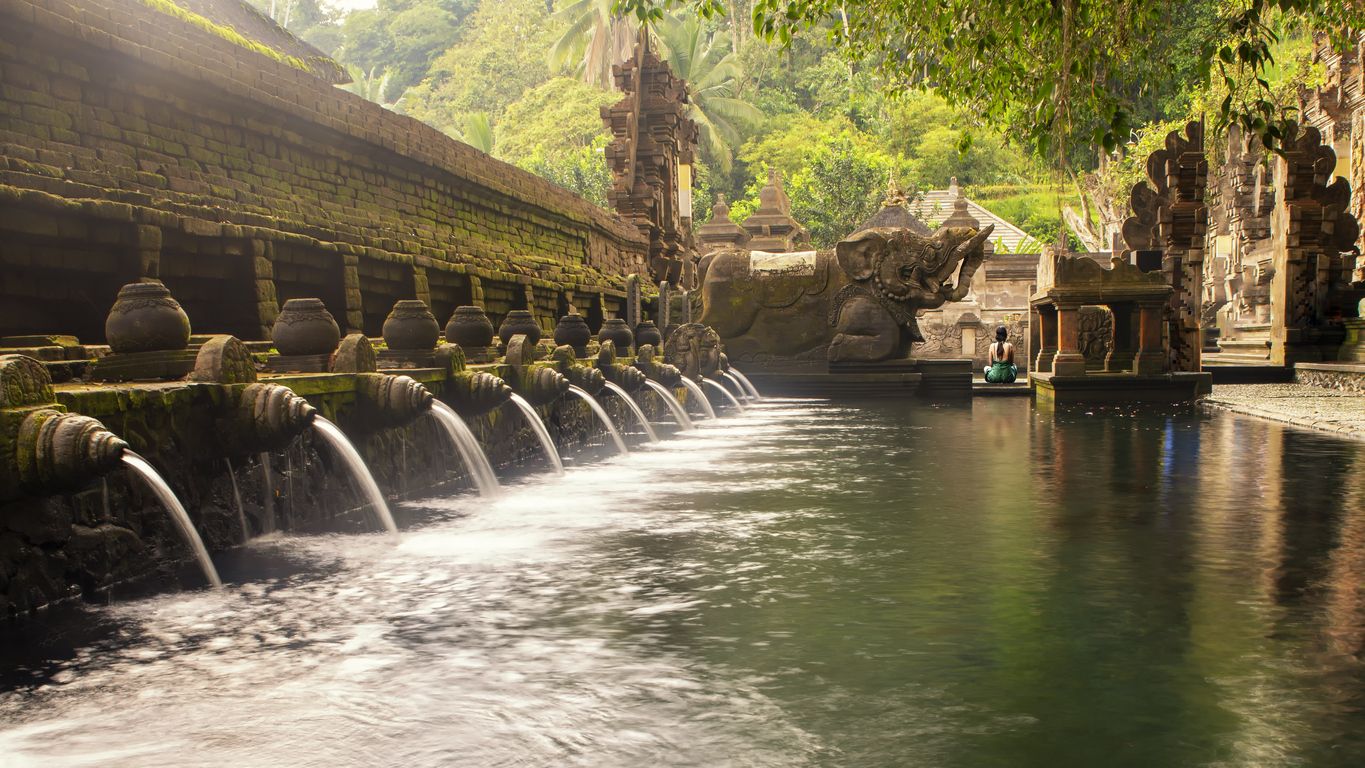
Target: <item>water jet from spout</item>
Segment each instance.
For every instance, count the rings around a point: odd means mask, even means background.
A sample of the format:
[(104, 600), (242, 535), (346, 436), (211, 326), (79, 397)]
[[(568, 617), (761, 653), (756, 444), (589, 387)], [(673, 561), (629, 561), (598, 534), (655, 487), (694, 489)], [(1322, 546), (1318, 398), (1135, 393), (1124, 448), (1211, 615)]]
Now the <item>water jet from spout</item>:
[(686, 431), (693, 429), (693, 425), (685, 410), (674, 394), (667, 388), (655, 380), (649, 379), (644, 384), (657, 393), (671, 413), (679, 428)]
[(377, 484), (356, 449), (339, 427), (321, 416), (317, 416), (313, 423), (314, 430), (339, 455), (369, 503), (373, 508), (379, 521), (388, 533), (396, 535), (398, 531), (395, 521)]
[(551, 462), (557, 475), (563, 475), (563, 467), (561, 459), (550, 435), (543, 421), (530, 403), (517, 393), (512, 393), (509, 399), (523, 414), (527, 422), (538, 438), (547, 457)]
[(744, 386), (754, 400), (761, 400), (762, 397), (756, 388), (748, 378), (737, 368), (731, 366), (729, 372), (735, 375)]
[(130, 450), (124, 450), (121, 457), (122, 462), (142, 478), (155, 494), (169, 514), (180, 532), (182, 537), (192, 550), (206, 578), (214, 588), (221, 588), (223, 584), (211, 560), (203, 542), (184, 507), (162, 477), (147, 460)]
[(720, 392), (722, 396), (732, 404), (739, 412), (743, 413), (745, 409), (738, 399), (728, 390), (717, 382), (711, 379), (703, 379), (703, 384), (711, 386)]
[(746, 402), (750, 399), (748, 393), (735, 377), (728, 372), (722, 371), (721, 375), (734, 386), (735, 393), (740, 400)]
[(229, 477), (235, 502), (239, 523), (242, 531), (243, 543), (251, 539), (250, 532), (233, 466), (230, 459), (224, 458), (225, 463)]
[(614, 442), (619, 453), (623, 455), (629, 454), (629, 450), (619, 432), (601, 404), (588, 392), (577, 386), (570, 386), (568, 391), (583, 400), (592, 410), (603, 424)]
[(433, 402), (433, 415), (444, 427), (460, 455), (465, 466), (481, 495), (487, 497), (496, 495), (500, 487), (491, 465), (473, 433), (456, 412), (440, 400)]
[(715, 411), (704, 392), (698, 384), (686, 376), (682, 376), (681, 381), (688, 390), (698, 401), (704, 412), (708, 418), (713, 419), (717, 418)]
[(615, 383), (608, 381), (605, 385), (607, 389), (615, 394), (624, 401), (626, 405), (630, 409), (651, 443), (658, 443), (659, 439), (643, 411), (626, 390)]

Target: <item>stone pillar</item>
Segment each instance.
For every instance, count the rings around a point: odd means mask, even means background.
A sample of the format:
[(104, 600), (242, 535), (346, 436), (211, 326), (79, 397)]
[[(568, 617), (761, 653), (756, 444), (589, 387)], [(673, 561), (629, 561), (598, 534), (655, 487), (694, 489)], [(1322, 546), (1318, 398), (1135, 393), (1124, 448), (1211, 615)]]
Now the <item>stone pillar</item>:
[[(1343, 361), (1365, 363), (1365, 317), (1355, 317), (1353, 318), (1344, 318), (1343, 323), (1346, 334), (1338, 354), (1338, 360)], [(1365, 300), (1361, 300), (1362, 310), (1365, 310)]]
[(429, 308), (431, 304), (430, 289), (427, 273), (425, 267), (413, 265), (413, 274), (414, 297), (419, 300), (423, 301)]
[(659, 284), (659, 315), (657, 323), (662, 332), (668, 334), (668, 329), (673, 322), (670, 291), (670, 287), (667, 281), (661, 281)]
[(1111, 348), (1105, 360), (1104, 371), (1113, 373), (1133, 370), (1135, 357), (1138, 347), (1139, 320), (1137, 307), (1129, 303), (1116, 303), (1110, 305), (1113, 321)]
[(249, 249), (255, 282), (255, 293), (257, 304), (258, 330), (257, 339), (265, 340), (271, 338), (271, 331), (279, 312), (278, 296), (273, 274), (273, 244), (266, 240), (249, 240)]
[(345, 313), (344, 322), (346, 334), (363, 333), (364, 321), (363, 308), (358, 269), (359, 257), (354, 254), (346, 254), (342, 256), (343, 264), (343, 280), (345, 295)]
[(1134, 363), (1134, 372), (1141, 375), (1150, 374), (1160, 374), (1166, 371), (1168, 359), (1163, 343), (1165, 304), (1146, 303), (1139, 306), (1139, 321), (1138, 348)]
[(1044, 373), (1053, 371), (1053, 364), (1057, 349), (1057, 316), (1055, 307), (1048, 305), (1036, 306), (1034, 313), (1034, 324), (1037, 328), (1035, 349), (1039, 350), (1033, 365), (1033, 371)]
[(626, 316), (626, 321), (632, 330), (638, 326), (643, 319), (641, 301), (640, 278), (638, 274), (632, 274), (627, 277)]
[(471, 303), (475, 306), (484, 307), (485, 296), (482, 281), (479, 276), (472, 274), (468, 276), (471, 294)]
[(1084, 375), (1086, 371), (1085, 359), (1080, 350), (1079, 316), (1080, 305), (1066, 304), (1058, 304), (1057, 309), (1057, 349), (1052, 365), (1053, 372), (1058, 375)]
[(159, 279), (159, 264), (163, 238), (161, 229), (157, 226), (139, 225), (134, 228), (134, 249), (137, 261), (136, 267), (138, 276), (142, 278), (148, 278)]

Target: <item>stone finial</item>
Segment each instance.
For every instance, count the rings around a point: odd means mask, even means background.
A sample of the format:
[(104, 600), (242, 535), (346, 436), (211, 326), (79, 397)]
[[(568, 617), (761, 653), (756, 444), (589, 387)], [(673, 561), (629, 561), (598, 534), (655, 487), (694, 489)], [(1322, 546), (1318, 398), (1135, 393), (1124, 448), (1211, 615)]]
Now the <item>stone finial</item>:
[(951, 177), (948, 191), (950, 196), (954, 198), (960, 198), (962, 194), (960, 186), (957, 177)]
[(332, 363), (331, 370), (336, 373), (365, 373), (377, 371), (377, 356), (373, 346), (368, 337), (360, 333), (346, 335), (339, 344)]
[(52, 386), (52, 380), (45, 366), (36, 359), (23, 355), (0, 355), (0, 409), (12, 409), (52, 404), (56, 402)]
[(750, 234), (743, 228), (729, 219), (730, 209), (723, 195), (718, 194), (716, 202), (713, 206), (711, 219), (696, 229), (696, 239), (701, 245), (701, 252), (707, 253), (726, 248), (741, 247), (749, 240)]
[(882, 208), (900, 207), (904, 207), (908, 205), (908, 200), (905, 193), (896, 180), (894, 170), (888, 174), (888, 185), (885, 198), (882, 203)]
[(979, 229), (981, 225), (980, 221), (973, 216), (970, 211), (967, 198), (958, 192), (953, 193), (953, 210), (949, 217), (942, 222), (941, 227), (963, 227)]
[(794, 250), (797, 243), (804, 242), (807, 238), (806, 230), (791, 216), (790, 201), (783, 188), (781, 176), (777, 169), (770, 167), (768, 182), (760, 191), (758, 208), (743, 222), (742, 227), (750, 235), (749, 248), (771, 252), (788, 252)]
[(230, 384), (247, 384), (255, 382), (257, 378), (254, 359), (243, 342), (231, 335), (215, 335), (201, 347), (196, 357), (195, 366), (189, 377), (192, 381), (209, 383)]

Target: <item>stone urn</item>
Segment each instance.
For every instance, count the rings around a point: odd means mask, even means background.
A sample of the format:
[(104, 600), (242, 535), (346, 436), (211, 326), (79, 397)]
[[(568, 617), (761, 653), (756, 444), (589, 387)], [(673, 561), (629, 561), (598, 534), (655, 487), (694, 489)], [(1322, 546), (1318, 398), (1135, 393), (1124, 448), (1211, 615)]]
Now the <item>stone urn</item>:
[(493, 343), (494, 331), (493, 325), (482, 307), (471, 305), (465, 305), (456, 308), (445, 328), (445, 338), (448, 343), (457, 345), (467, 350), (489, 347)]
[(498, 336), (504, 345), (508, 343), (513, 336), (520, 334), (527, 336), (527, 344), (532, 346), (539, 342), (541, 335), (541, 330), (530, 310), (511, 310), (505, 317), (498, 330)]
[(105, 332), (107, 342), (114, 353), (130, 353), (183, 350), (188, 347), (191, 331), (190, 321), (184, 310), (160, 281), (151, 281), (129, 284), (122, 287), (106, 319)]
[(580, 356), (586, 356), (586, 346), (591, 339), (591, 331), (583, 317), (576, 313), (570, 313), (560, 318), (554, 332), (554, 342), (558, 345), (567, 345), (573, 348), (574, 352)]
[(634, 336), (625, 319), (621, 318), (613, 318), (605, 321), (598, 333), (599, 342), (612, 341), (618, 353), (628, 354), (634, 346)]
[(649, 344), (657, 348), (661, 346), (663, 341), (662, 335), (654, 321), (645, 320), (637, 325), (634, 332), (635, 340), (637, 347)]
[(388, 348), (394, 350), (429, 350), (434, 349), (440, 336), (440, 328), (434, 316), (423, 301), (417, 299), (397, 301), (383, 324), (382, 334)]
[(320, 298), (296, 298), (286, 301), (272, 328), (271, 338), (279, 353), (286, 356), (329, 355), (336, 349), (341, 337), (339, 326)]

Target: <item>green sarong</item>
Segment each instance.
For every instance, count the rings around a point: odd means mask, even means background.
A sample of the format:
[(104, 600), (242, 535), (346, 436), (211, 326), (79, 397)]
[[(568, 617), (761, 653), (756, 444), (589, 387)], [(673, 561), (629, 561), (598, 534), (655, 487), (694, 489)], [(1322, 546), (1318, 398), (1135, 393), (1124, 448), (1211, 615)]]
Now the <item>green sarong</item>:
[(1017, 367), (1013, 364), (1003, 361), (994, 361), (989, 368), (985, 369), (985, 380), (989, 383), (1011, 383), (1015, 382), (1017, 375)]

